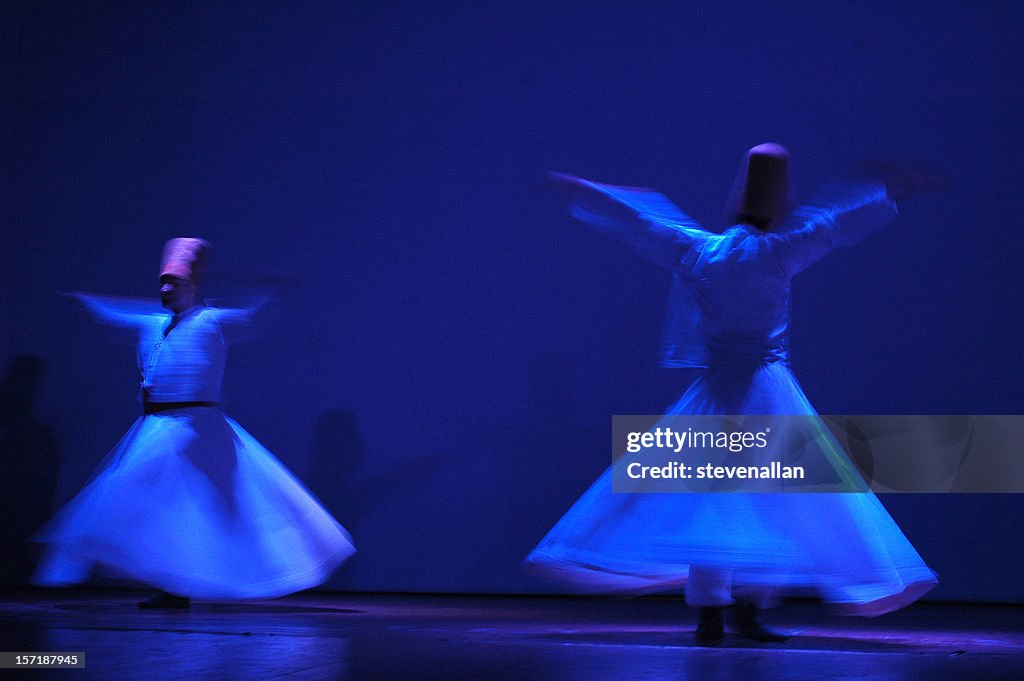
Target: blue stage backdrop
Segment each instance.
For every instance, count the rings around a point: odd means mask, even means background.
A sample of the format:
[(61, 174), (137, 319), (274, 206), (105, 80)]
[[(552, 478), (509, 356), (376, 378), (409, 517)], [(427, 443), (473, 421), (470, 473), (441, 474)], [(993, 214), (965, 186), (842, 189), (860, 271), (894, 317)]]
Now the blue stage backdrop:
[[(8, 2), (3, 15), (3, 217), (0, 350), (8, 368), (28, 354), (37, 370), (19, 395), (34, 416), (5, 429), (5, 489), (33, 480), (36, 521), (71, 496), (136, 417), (134, 352), (57, 292), (75, 290), (154, 297), (160, 247), (169, 236), (202, 235), (213, 243), (211, 289), (238, 290), (261, 272), (293, 272), (298, 280), (267, 312), (250, 340), (231, 349), (226, 409), (298, 474), (352, 532), (359, 551), (328, 586), (356, 590), (535, 593), (558, 590), (521, 574), (519, 561), (608, 463), (612, 414), (659, 413), (687, 387), (691, 372), (656, 368), (657, 346), (669, 275), (573, 221), (540, 181), (548, 168), (614, 183), (657, 186), (710, 228), (722, 227), (724, 201), (743, 151), (766, 140), (789, 146), (797, 197), (870, 157), (924, 161), (949, 171), (950, 187), (905, 201), (899, 221), (860, 245), (836, 252), (795, 280), (793, 368), (820, 413), (1022, 413), (1020, 175), (1022, 105), (1017, 49), (1023, 11), (1020, 2), (695, 3), (409, 2), (375, 0), (343, 2)], [(883, 501), (942, 581), (931, 598), (1023, 602), (1022, 495), (887, 495)], [(10, 432), (31, 427), (35, 446), (16, 446)]]

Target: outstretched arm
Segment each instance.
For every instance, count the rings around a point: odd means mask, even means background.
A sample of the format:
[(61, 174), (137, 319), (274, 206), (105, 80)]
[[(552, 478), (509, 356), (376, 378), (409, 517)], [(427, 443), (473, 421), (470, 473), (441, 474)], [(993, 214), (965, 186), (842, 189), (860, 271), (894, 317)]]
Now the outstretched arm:
[(775, 243), (776, 250), (793, 274), (812, 264), (836, 247), (857, 243), (893, 220), (898, 212), (896, 203), (911, 195), (939, 189), (950, 184), (950, 177), (947, 171), (937, 171), (910, 163), (873, 161), (861, 163), (861, 171), (879, 179), (859, 182), (849, 181), (830, 185), (817, 198), (795, 210), (790, 219), (778, 232), (769, 236)]
[(672, 268), (689, 248), (708, 237), (708, 233), (663, 195), (650, 189), (626, 187), (603, 184), (556, 172), (548, 172), (549, 183), (568, 197), (570, 214), (602, 233), (626, 244), (643, 257), (663, 267)]
[(76, 291), (62, 294), (81, 303), (92, 315), (97, 322), (118, 328), (137, 329), (158, 318), (165, 318), (167, 314), (156, 301), (152, 300), (92, 294)]
[(293, 275), (273, 273), (249, 273), (244, 275), (219, 275), (223, 282), (231, 283), (232, 279), (237, 279), (239, 288), (244, 289), (244, 293), (225, 299), (211, 299), (207, 302), (225, 332), (232, 341), (242, 340), (248, 335), (254, 317), (268, 307), (274, 308), (272, 302), (285, 290), (295, 285), (297, 277)]
[(791, 274), (799, 272), (820, 259), (837, 247), (857, 243), (896, 218), (898, 211), (884, 184), (869, 182), (848, 182), (830, 186), (815, 199), (797, 208), (779, 230), (766, 235), (774, 251)]

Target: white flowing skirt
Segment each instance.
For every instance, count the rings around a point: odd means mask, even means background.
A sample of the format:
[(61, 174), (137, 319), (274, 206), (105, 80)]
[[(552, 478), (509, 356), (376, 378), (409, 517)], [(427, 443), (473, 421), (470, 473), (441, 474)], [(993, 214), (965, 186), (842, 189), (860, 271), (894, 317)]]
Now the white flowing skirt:
[[(531, 553), (524, 564), (529, 571), (568, 581), (583, 590), (638, 593), (658, 591), (685, 585), (691, 566), (712, 568), (731, 575), (733, 588), (769, 591), (811, 590), (853, 614), (876, 615), (907, 605), (937, 584), (935, 577), (874, 494), (869, 492), (709, 493), (613, 493), (611, 467), (580, 498)], [(787, 366), (778, 363), (752, 368), (723, 368), (706, 370), (667, 414), (816, 414)], [(834, 452), (836, 468), (852, 466), (836, 443)]]
[(144, 416), (137, 421), (110, 454), (86, 487), (45, 527), (36, 540), (50, 544), (33, 579), (39, 585), (58, 586), (84, 582), (92, 572), (133, 579), (174, 594), (203, 599), (234, 599), (275, 597), (319, 585), (355, 550), (348, 534), (276, 457), (241, 427), (215, 407), (189, 407)]

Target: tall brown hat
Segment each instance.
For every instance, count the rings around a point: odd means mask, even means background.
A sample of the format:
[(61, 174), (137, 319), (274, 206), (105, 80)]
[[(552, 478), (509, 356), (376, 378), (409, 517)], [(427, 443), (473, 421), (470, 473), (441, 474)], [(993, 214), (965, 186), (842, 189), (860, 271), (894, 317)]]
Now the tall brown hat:
[(749, 150), (740, 168), (729, 203), (729, 212), (738, 219), (752, 221), (765, 228), (775, 224), (785, 216), (789, 207), (789, 152), (782, 146), (775, 143), (766, 143), (755, 146)]
[(160, 271), (160, 276), (168, 275), (185, 279), (198, 284), (203, 276), (210, 243), (200, 238), (179, 237), (171, 239), (165, 244), (161, 260)]

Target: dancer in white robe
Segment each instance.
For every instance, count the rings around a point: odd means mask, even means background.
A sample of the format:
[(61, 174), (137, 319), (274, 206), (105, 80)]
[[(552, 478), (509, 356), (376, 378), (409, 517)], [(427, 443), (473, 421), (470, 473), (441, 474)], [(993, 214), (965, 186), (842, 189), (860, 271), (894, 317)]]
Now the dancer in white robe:
[(236, 329), (247, 324), (252, 310), (211, 308), (201, 304), (198, 289), (207, 250), (205, 240), (179, 237), (166, 244), (160, 272), (161, 303), (168, 312), (123, 299), (75, 294), (101, 322), (131, 330), (137, 334), (143, 413), (105, 460), (82, 491), (63, 508), (36, 539), (49, 544), (33, 580), (39, 585), (60, 586), (84, 582), (93, 572), (136, 580), (161, 590), (160, 595), (139, 604), (148, 608), (184, 608), (192, 598), (217, 600), (275, 597), (319, 585), (355, 550), (348, 534), (278, 459), (220, 409), (221, 389), (228, 341)]
[[(875, 615), (904, 606), (934, 586), (936, 579), (873, 493), (868, 492), (824, 493), (613, 493), (611, 467), (564, 515), (526, 560), (527, 569), (601, 591), (646, 592), (684, 585), (688, 604), (699, 609), (698, 641), (713, 644), (723, 640), (725, 606), (735, 605), (733, 627), (741, 635), (765, 642), (786, 638), (761, 624), (759, 612), (771, 594), (790, 589), (812, 589), (847, 612)], [(649, 190), (611, 186), (555, 173), (553, 182), (570, 195), (572, 215), (628, 245), (674, 273), (662, 353), (662, 366), (699, 368), (703, 371), (665, 415), (801, 415), (818, 418), (789, 367), (788, 339), (791, 278), (839, 246), (855, 243), (896, 217), (895, 195), (915, 187), (911, 181), (898, 189), (872, 182), (843, 184), (788, 214), (788, 152), (776, 143), (752, 148), (744, 161), (732, 202), (737, 224), (719, 234), (706, 231), (661, 195)], [(843, 478), (855, 469), (836, 443), (820, 456)]]

